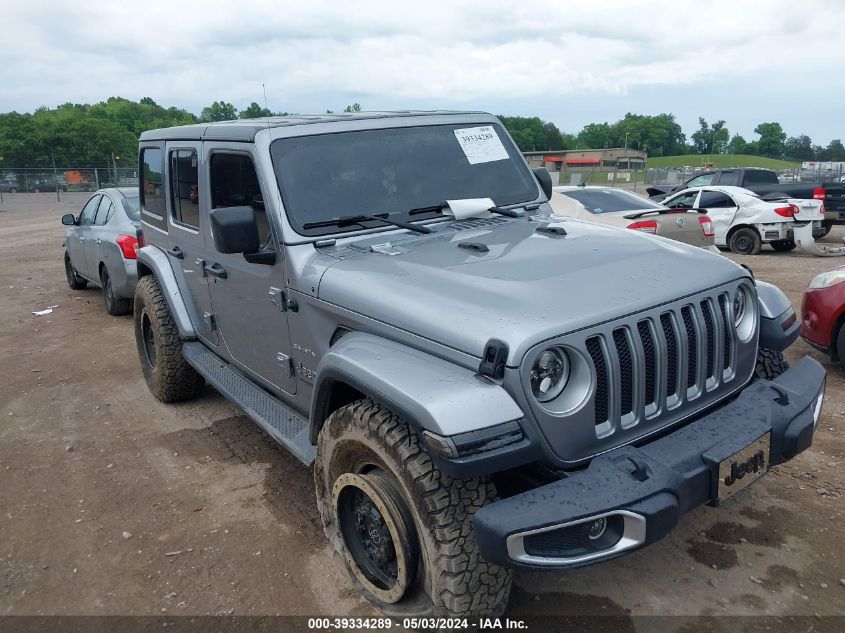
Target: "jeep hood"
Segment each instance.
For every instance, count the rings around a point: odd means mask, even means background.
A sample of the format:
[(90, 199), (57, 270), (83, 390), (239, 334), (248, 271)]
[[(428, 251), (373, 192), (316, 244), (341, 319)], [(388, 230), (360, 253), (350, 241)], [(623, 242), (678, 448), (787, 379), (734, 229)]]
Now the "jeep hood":
[[(669, 302), (747, 275), (744, 270), (726, 258), (704, 250), (629, 230), (569, 219), (549, 224), (565, 228), (566, 236), (535, 232), (544, 223), (496, 218), (487, 227), (457, 230), (465, 222), (446, 223), (430, 235), (396, 234), (368, 237), (334, 251), (339, 260), (328, 267), (317, 290), (321, 299), (480, 358), (486, 342), (493, 337), (504, 341), (509, 345), (508, 366), (517, 366), (525, 352), (537, 342)], [(487, 253), (458, 246), (460, 242), (486, 245)]]

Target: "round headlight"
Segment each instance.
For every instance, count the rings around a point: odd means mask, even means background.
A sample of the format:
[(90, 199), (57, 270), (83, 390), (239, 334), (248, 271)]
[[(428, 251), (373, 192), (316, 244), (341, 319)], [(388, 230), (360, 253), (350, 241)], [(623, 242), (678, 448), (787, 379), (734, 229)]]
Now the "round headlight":
[(539, 402), (547, 402), (557, 397), (563, 390), (569, 378), (570, 372), (570, 363), (566, 352), (555, 348), (551, 348), (541, 353), (535, 362), (530, 374), (530, 382), (533, 394)]
[(733, 302), (733, 307), (734, 321), (736, 328), (740, 325), (745, 315), (747, 300), (746, 293), (742, 287), (738, 287), (735, 292)]
[(756, 300), (748, 287), (744, 285), (740, 285), (735, 292), (732, 301), (733, 315), (736, 334), (741, 341), (745, 342), (751, 339), (756, 329), (757, 310), (755, 308), (755, 304)]

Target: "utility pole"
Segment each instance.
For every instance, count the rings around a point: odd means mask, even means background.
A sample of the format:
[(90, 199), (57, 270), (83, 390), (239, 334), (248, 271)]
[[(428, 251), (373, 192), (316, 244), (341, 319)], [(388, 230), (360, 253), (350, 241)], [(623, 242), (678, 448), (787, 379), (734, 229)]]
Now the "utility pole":
[(629, 133), (627, 132), (626, 131), (625, 136), (624, 149), (627, 150), (628, 140)]
[(51, 154), (52, 165), (54, 174), (54, 180), (56, 189), (57, 201), (61, 202), (60, 201), (60, 195), (59, 193), (60, 189), (60, 185), (58, 179), (57, 173), (54, 156), (55, 155)]

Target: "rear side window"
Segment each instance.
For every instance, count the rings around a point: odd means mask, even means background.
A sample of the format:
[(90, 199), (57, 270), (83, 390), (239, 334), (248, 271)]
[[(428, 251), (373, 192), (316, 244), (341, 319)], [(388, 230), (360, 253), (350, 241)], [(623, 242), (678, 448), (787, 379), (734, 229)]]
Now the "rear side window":
[(714, 174), (705, 174), (694, 178), (687, 183), (687, 188), (700, 187), (704, 186), (713, 185)]
[(723, 192), (711, 191), (703, 191), (701, 197), (699, 207), (708, 209), (713, 208), (728, 208), (737, 206), (733, 199)]
[(735, 171), (729, 171), (727, 172), (721, 172), (719, 175), (718, 184), (726, 186), (732, 186), (739, 185), (739, 173)]
[(97, 225), (104, 225), (108, 220), (112, 212), (112, 201), (107, 195), (103, 195), (98, 209), (94, 223)]
[(156, 147), (142, 148), (140, 164), (142, 173), (140, 200), (142, 212), (145, 216), (145, 221), (161, 229), (166, 230), (165, 218), (165, 198), (163, 153), (161, 149)]
[(170, 152), (170, 183), (172, 218), (178, 224), (195, 229), (199, 229), (199, 208), (198, 163), (197, 152), (193, 150), (176, 150)]
[(139, 217), (140, 207), (139, 198), (135, 197), (127, 197), (122, 200), (123, 208), (130, 220), (134, 222), (138, 222), (140, 218)]
[(775, 173), (764, 170), (754, 170), (745, 172), (744, 184), (778, 184), (779, 182)]

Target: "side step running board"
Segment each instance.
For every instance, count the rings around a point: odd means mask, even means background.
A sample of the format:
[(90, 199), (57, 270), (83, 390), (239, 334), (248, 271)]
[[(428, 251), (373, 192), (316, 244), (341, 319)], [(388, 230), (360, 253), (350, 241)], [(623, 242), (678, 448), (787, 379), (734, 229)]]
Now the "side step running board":
[(240, 409), (265, 431), (306, 465), (311, 465), (315, 458), (316, 449), (310, 442), (308, 422), (267, 392), (254, 384), (200, 343), (196, 342), (183, 342), (183, 355), (188, 363), (199, 373), (217, 390)]

